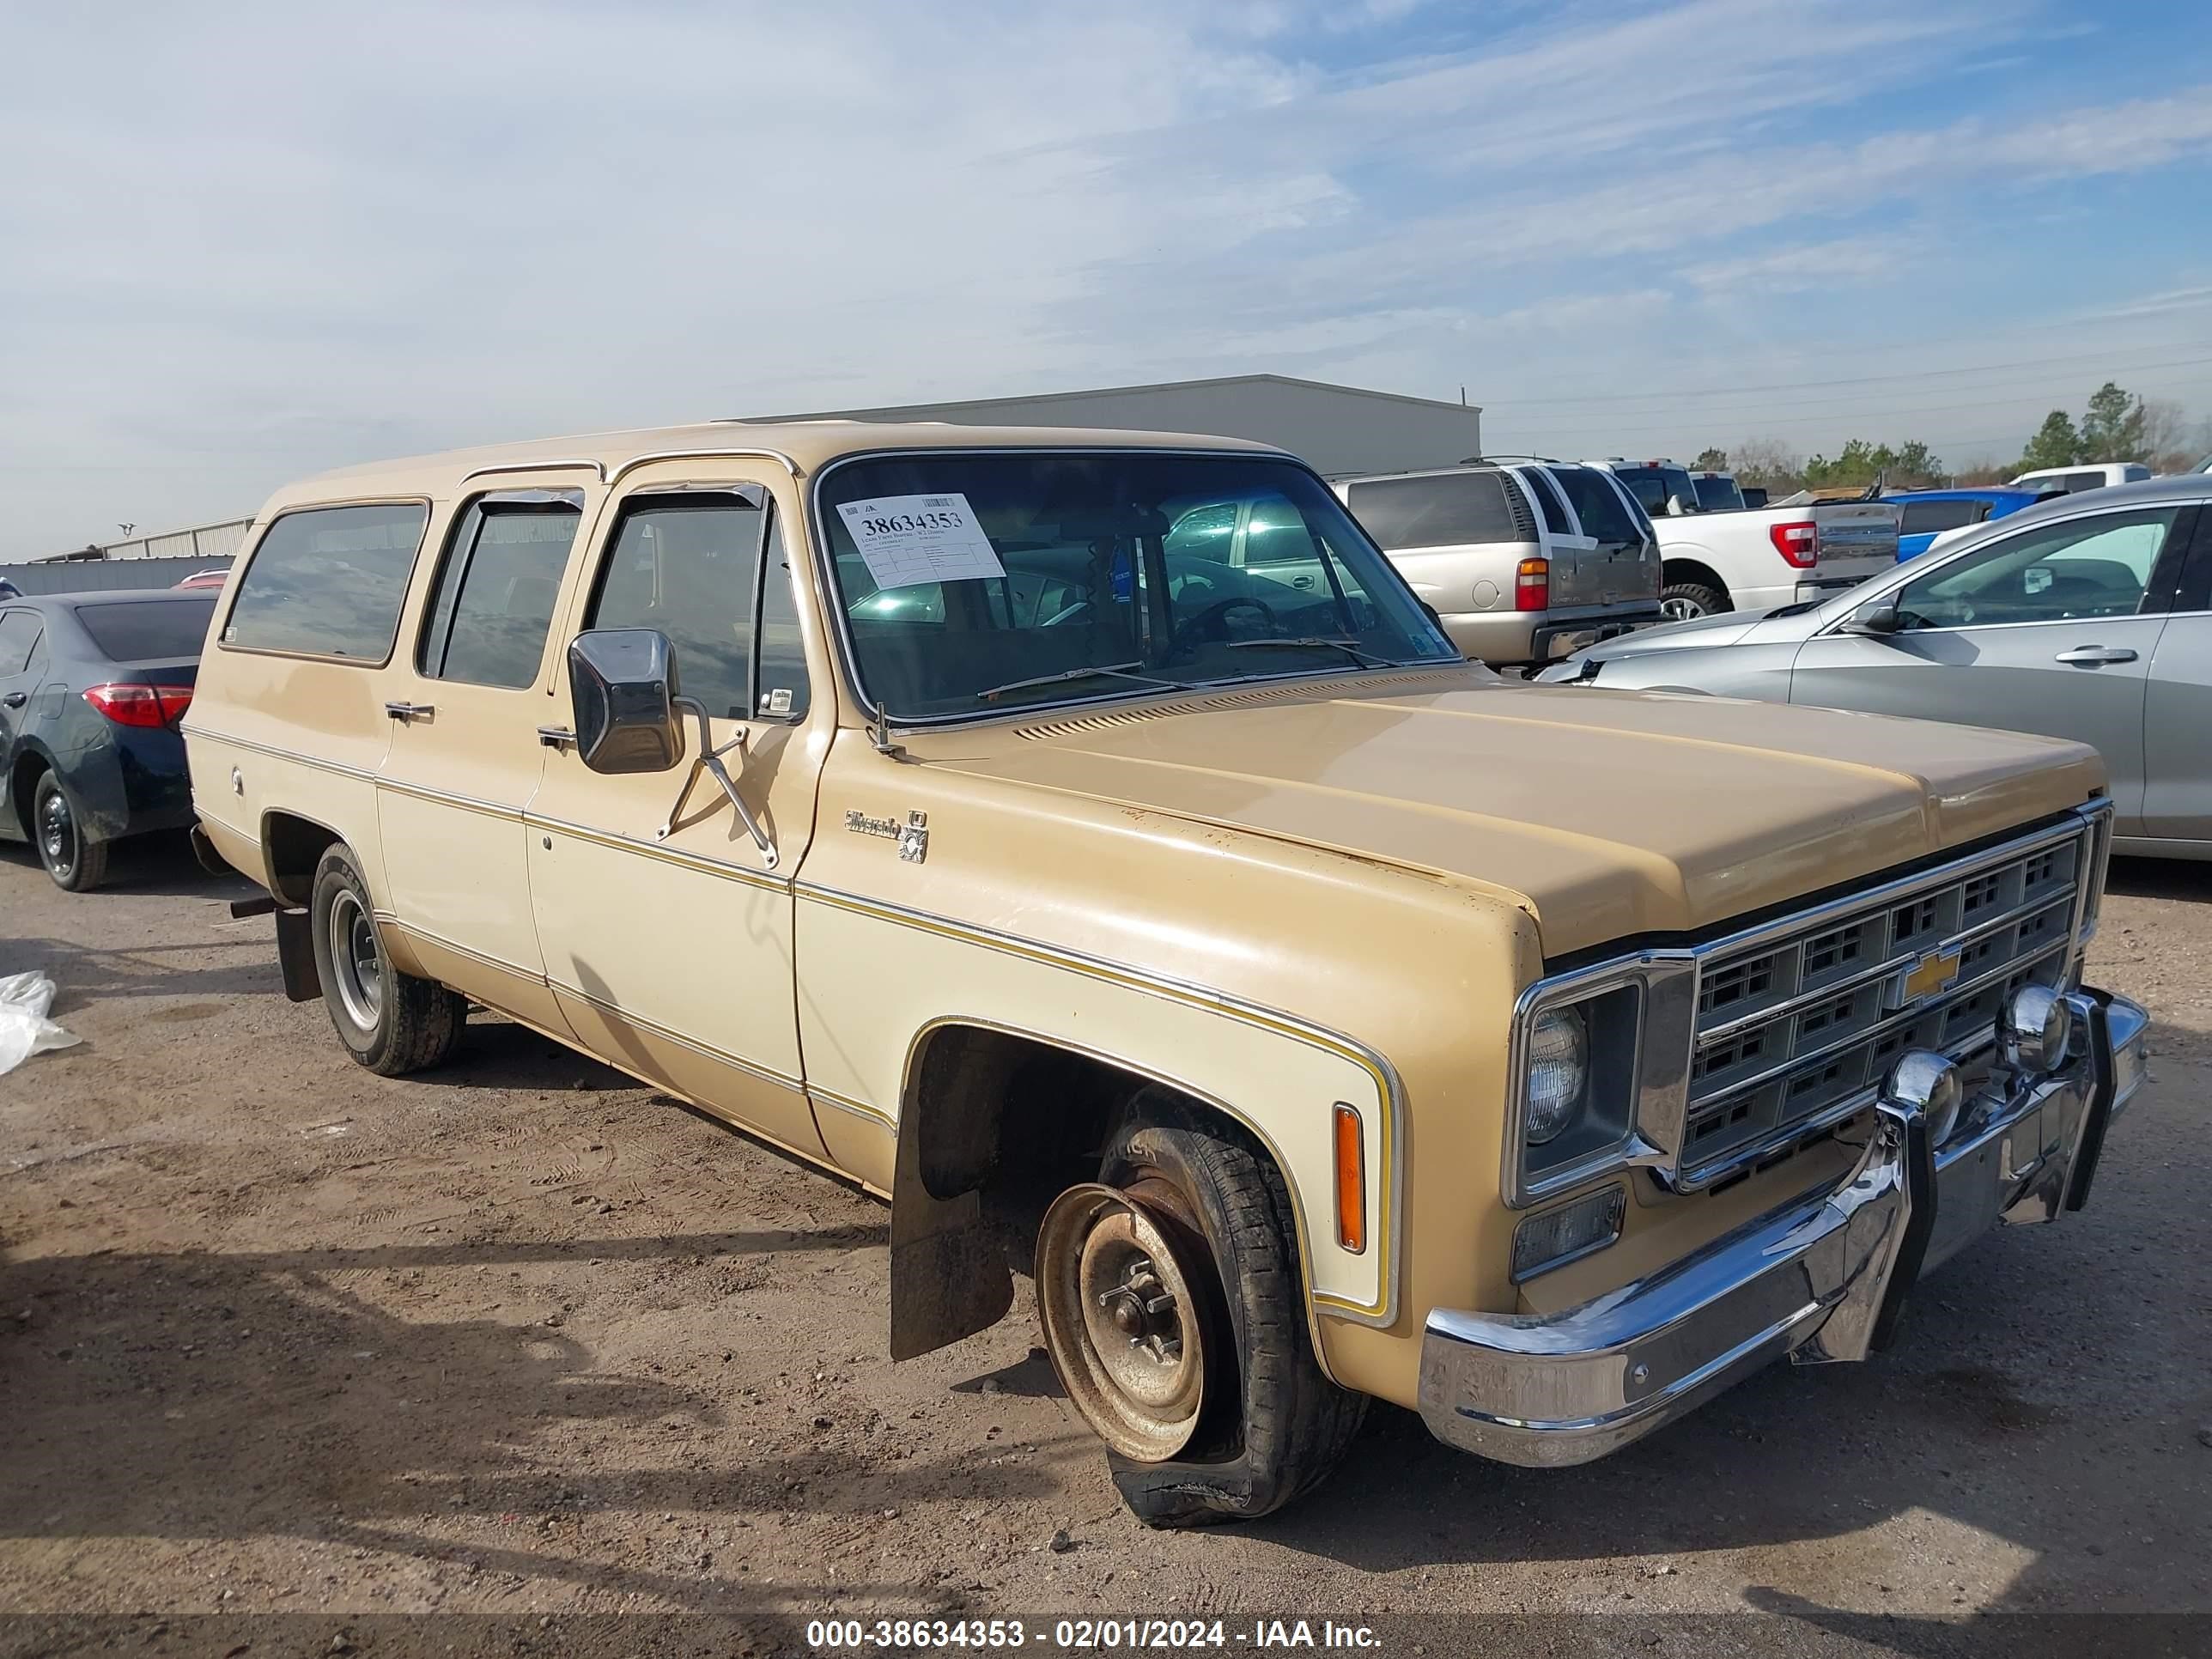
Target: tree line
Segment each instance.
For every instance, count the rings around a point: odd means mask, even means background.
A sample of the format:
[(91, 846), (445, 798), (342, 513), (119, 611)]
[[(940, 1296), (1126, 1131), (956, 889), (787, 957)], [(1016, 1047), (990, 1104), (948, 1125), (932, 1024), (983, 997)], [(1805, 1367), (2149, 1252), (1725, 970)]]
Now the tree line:
[(2160, 473), (2187, 471), (2212, 449), (2212, 420), (2191, 422), (2179, 403), (2137, 397), (2109, 380), (2090, 397), (2078, 421), (2064, 410), (2052, 410), (2014, 463), (1989, 458), (1950, 470), (1926, 441), (1915, 439), (1894, 444), (1853, 437), (1833, 458), (1819, 453), (1806, 457), (1779, 439), (1753, 437), (1730, 449), (1708, 447), (1691, 463), (1696, 470), (1729, 471), (1741, 483), (1764, 486), (1775, 495), (1802, 489), (1863, 487), (1882, 476), (1892, 488), (1998, 483), (2028, 471), (2108, 462), (2139, 462)]

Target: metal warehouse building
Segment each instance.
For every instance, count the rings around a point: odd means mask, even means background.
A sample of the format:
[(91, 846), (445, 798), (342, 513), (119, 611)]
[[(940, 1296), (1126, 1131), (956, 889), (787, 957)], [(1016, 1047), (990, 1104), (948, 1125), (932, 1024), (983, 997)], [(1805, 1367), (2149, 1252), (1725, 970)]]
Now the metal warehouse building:
[(1455, 465), (1480, 453), (1479, 406), (1261, 374), (1234, 377), (946, 403), (809, 411), (804, 414), (748, 417), (763, 421), (840, 418), (877, 421), (1080, 427), (1179, 432), (1237, 437), (1276, 445), (1300, 455), (1325, 474), (1333, 476)]

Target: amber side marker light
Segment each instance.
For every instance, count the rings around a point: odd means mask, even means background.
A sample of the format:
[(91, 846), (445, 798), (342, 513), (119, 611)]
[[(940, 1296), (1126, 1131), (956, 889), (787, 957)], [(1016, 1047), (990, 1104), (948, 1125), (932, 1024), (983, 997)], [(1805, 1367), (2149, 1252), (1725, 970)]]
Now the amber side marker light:
[(1334, 1133), (1338, 1234), (1340, 1247), (1353, 1255), (1364, 1253), (1367, 1242), (1364, 1135), (1359, 1114), (1352, 1106), (1339, 1102), (1334, 1109)]

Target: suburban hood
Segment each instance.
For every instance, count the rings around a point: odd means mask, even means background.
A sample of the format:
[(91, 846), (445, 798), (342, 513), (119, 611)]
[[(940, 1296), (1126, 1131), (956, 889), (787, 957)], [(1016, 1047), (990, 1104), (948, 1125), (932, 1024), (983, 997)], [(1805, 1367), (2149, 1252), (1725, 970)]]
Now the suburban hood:
[(1528, 902), (1550, 957), (1638, 934), (1692, 930), (1916, 860), (2080, 805), (2104, 783), (2102, 762), (2084, 744), (1921, 721), (1703, 696), (1562, 688), (1424, 674), (1288, 689), (1255, 702), (1249, 689), (1219, 697), (1040, 717), (1035, 723), (946, 733), (916, 743), (915, 758), (964, 771), (1337, 849), (1354, 857), (1454, 876)]

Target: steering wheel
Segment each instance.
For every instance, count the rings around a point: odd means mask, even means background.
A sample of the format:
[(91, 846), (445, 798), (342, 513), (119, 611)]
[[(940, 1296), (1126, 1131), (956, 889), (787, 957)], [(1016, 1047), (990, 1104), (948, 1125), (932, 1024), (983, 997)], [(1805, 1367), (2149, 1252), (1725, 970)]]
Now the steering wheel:
[(1203, 637), (1226, 638), (1226, 629), (1216, 627), (1228, 612), (1242, 607), (1258, 611), (1271, 630), (1278, 626), (1277, 613), (1264, 601), (1250, 596), (1236, 596), (1214, 602), (1176, 626), (1174, 637), (1176, 647), (1185, 647)]

